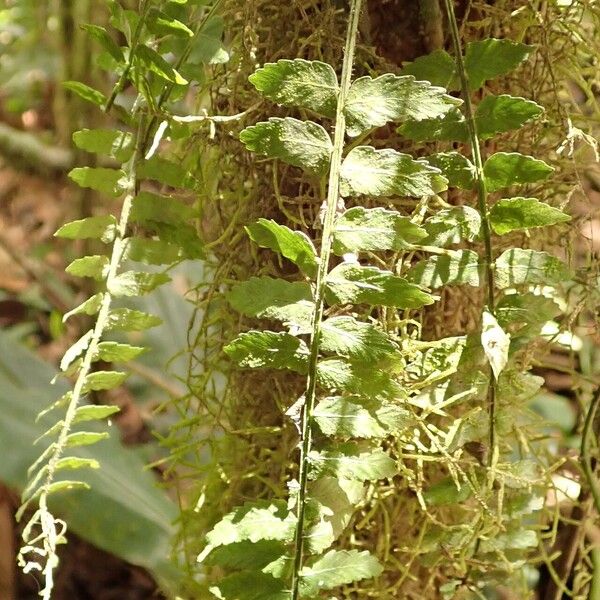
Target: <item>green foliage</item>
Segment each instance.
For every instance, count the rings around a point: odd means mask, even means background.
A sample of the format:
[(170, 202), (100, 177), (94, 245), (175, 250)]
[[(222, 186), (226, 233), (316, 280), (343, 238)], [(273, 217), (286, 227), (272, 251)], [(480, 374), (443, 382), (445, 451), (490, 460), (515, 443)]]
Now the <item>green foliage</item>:
[[(40, 414), (48, 428), (37, 439), (49, 443), (30, 468), (19, 517), (30, 507), (36, 507), (23, 532), (24, 545), (19, 559), (26, 570), (40, 569), (44, 579), (41, 597), (49, 600), (53, 586), (53, 571), (57, 564), (56, 546), (64, 541), (65, 524), (50, 512), (49, 504), (57, 493), (90, 487), (85, 471), (98, 468), (99, 462), (77, 454), (109, 437), (100, 424), (119, 410), (115, 406), (84, 403), (87, 395), (113, 389), (123, 384), (128, 373), (110, 369), (110, 363), (101, 371), (96, 363), (126, 362), (138, 356), (145, 348), (103, 339), (108, 331), (139, 331), (159, 325), (160, 318), (134, 309), (114, 306), (120, 298), (136, 298), (149, 293), (171, 279), (163, 272), (139, 270), (131, 263), (171, 267), (185, 257), (202, 255), (190, 208), (178, 200), (139, 190), (142, 179), (150, 179), (172, 187), (195, 188), (196, 183), (182, 164), (167, 160), (158, 154), (165, 129), (157, 117), (162, 111), (167, 124), (169, 95), (189, 83), (171, 63), (173, 50), (182, 40), (184, 45), (179, 51), (183, 63), (190, 54), (197, 33), (202, 33), (203, 21), (197, 32), (158, 7), (143, 2), (140, 14), (122, 8), (117, 2), (111, 2), (112, 25), (124, 33), (127, 43), (124, 48), (118, 46), (103, 27), (87, 25), (86, 30), (104, 51), (103, 64), (120, 76), (109, 97), (82, 83), (67, 82), (64, 87), (108, 112), (112, 109), (123, 122), (123, 129), (84, 129), (74, 134), (73, 140), (77, 148), (123, 164), (119, 167), (78, 167), (71, 171), (70, 178), (81, 186), (111, 197), (123, 197), (120, 218), (109, 215), (87, 217), (63, 225), (56, 233), (56, 237), (71, 240), (98, 240), (111, 247), (109, 252), (75, 259), (66, 269), (70, 275), (95, 279), (102, 289), (63, 316), (65, 320), (80, 315), (95, 316), (94, 326), (67, 350), (60, 364), (65, 376), (74, 380), (72, 389)], [(129, 113), (121, 101), (119, 95), (127, 84), (138, 93)], [(69, 471), (78, 478), (63, 479), (62, 473)], [(48, 424), (49, 415), (60, 414), (53, 424)], [(134, 232), (130, 231), (130, 221), (138, 224)]]

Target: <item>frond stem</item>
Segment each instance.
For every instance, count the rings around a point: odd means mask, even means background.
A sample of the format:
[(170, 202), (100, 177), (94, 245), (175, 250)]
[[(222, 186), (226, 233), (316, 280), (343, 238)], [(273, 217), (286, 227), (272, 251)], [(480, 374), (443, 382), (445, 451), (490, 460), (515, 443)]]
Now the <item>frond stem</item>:
[(312, 442), (312, 417), (316, 398), (317, 378), (317, 368), (320, 345), (321, 325), (324, 307), (325, 281), (329, 268), (334, 224), (339, 197), (340, 179), (340, 172), (343, 156), (346, 128), (344, 108), (351, 83), (352, 73), (362, 0), (351, 0), (349, 22), (345, 46), (340, 89), (337, 106), (335, 124), (335, 131), (329, 176), (320, 258), (315, 287), (315, 306), (313, 314), (308, 375), (304, 406), (302, 410), (300, 459), (299, 468), (299, 483), (297, 503), (297, 519), (294, 538), (294, 562), (292, 574), (291, 600), (299, 600), (299, 591), (300, 575), (303, 565), (304, 551), (303, 542), (308, 474), (308, 458)]

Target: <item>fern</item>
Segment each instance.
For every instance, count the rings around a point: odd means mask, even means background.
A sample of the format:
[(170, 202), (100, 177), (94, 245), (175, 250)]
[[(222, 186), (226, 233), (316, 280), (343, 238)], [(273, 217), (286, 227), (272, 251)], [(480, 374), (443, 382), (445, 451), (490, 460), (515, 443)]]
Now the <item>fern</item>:
[[(138, 13), (125, 10), (116, 2), (111, 3), (112, 23), (127, 39), (127, 47), (119, 48), (103, 27), (89, 25), (86, 29), (103, 48), (102, 66), (121, 74), (109, 98), (98, 91), (78, 82), (66, 82), (69, 89), (108, 112), (112, 109), (125, 121), (126, 129), (85, 129), (74, 134), (73, 141), (78, 148), (122, 163), (121, 168), (87, 167), (75, 168), (69, 175), (79, 185), (113, 197), (123, 197), (120, 217), (92, 216), (65, 224), (56, 233), (57, 237), (70, 240), (95, 239), (111, 248), (109, 252), (76, 259), (65, 269), (73, 276), (90, 278), (102, 283), (102, 290), (65, 315), (64, 320), (80, 314), (95, 318), (94, 326), (67, 350), (60, 365), (65, 375), (74, 378), (73, 389), (42, 413), (64, 411), (62, 417), (37, 441), (52, 440), (29, 470), (29, 480), (17, 518), (21, 519), (28, 507), (36, 506), (23, 531), (23, 546), (18, 559), (26, 571), (40, 570), (45, 578), (41, 596), (49, 600), (53, 587), (53, 572), (58, 563), (57, 545), (65, 542), (66, 523), (52, 514), (50, 507), (51, 497), (57, 492), (88, 487), (84, 476), (66, 480), (65, 474), (87, 468), (100, 468), (98, 462), (69, 453), (80, 447), (96, 443), (109, 436), (106, 431), (79, 429), (78, 425), (106, 419), (118, 411), (117, 407), (85, 403), (86, 397), (93, 392), (109, 390), (122, 384), (128, 374), (118, 371), (96, 370), (96, 362), (125, 362), (139, 355), (145, 348), (104, 340), (108, 331), (138, 331), (159, 325), (160, 319), (144, 312), (114, 306), (117, 300), (142, 296), (171, 280), (166, 273), (130, 268), (131, 262), (167, 268), (184, 259), (198, 257), (199, 249), (178, 243), (189, 225), (189, 209), (171, 196), (139, 189), (143, 180), (148, 179), (167, 185), (191, 188), (195, 183), (180, 166), (158, 157), (156, 151), (168, 125), (169, 115), (162, 111), (171, 91), (188, 83), (157, 51), (161, 44), (170, 45), (185, 37), (182, 57), (187, 55), (194, 33), (175, 18), (150, 7), (147, 0), (141, 0)], [(117, 102), (121, 92), (129, 82), (138, 91), (130, 114)], [(138, 225), (138, 234), (132, 233), (131, 223)], [(164, 120), (160, 125), (157, 115), (162, 114)]]
[[(307, 375), (306, 393), (287, 412), (300, 431), (299, 480), (290, 482), (289, 505), (274, 503), (244, 505), (225, 517), (207, 536), (208, 544), (198, 560), (241, 569), (211, 589), (217, 597), (230, 599), (314, 597), (320, 591), (381, 574), (382, 566), (367, 552), (327, 550), (341, 534), (356, 504), (361, 501), (365, 482), (394, 477), (398, 472), (396, 459), (385, 450), (384, 439), (407, 432), (416, 423), (410, 411), (396, 403), (405, 394), (392, 375), (405, 359), (396, 340), (377, 326), (350, 316), (324, 318), (325, 305), (379, 305), (405, 309), (419, 308), (435, 301), (431, 295), (394, 273), (357, 262), (357, 253), (421, 248), (417, 243), (428, 236), (425, 230), (394, 210), (353, 208), (338, 213), (339, 198), (369, 196), (434, 196), (448, 187), (440, 169), (390, 149), (381, 150), (362, 145), (346, 148), (346, 136), (360, 136), (388, 122), (442, 117), (459, 104), (439, 88), (409, 76), (362, 77), (352, 82), (351, 75), (360, 2), (352, 3), (341, 83), (327, 64), (302, 60), (285, 60), (259, 68), (250, 80), (264, 96), (286, 106), (297, 106), (329, 118), (335, 116), (335, 139), (318, 123), (290, 118), (276, 118), (246, 128), (239, 137), (248, 149), (302, 168), (313, 177), (329, 179), (320, 250), (318, 254), (307, 235), (264, 219), (247, 228), (250, 237), (261, 246), (272, 249), (296, 265), (306, 278), (300, 282), (258, 277), (236, 285), (227, 296), (232, 306), (244, 315), (279, 321), (288, 331), (248, 331), (226, 346), (225, 352), (242, 367), (289, 369)], [(332, 252), (346, 258), (332, 269), (330, 265)], [(258, 549), (269, 548), (268, 556)]]
[[(320, 249), (303, 233), (264, 219), (246, 228), (253, 241), (294, 263), (304, 277), (301, 281), (257, 277), (234, 286), (227, 296), (232, 307), (248, 317), (275, 320), (283, 330), (244, 332), (224, 350), (242, 368), (289, 369), (307, 377), (306, 393), (286, 412), (300, 432), (299, 479), (290, 481), (287, 506), (279, 500), (236, 508), (211, 530), (199, 561), (235, 570), (211, 590), (217, 597), (229, 600), (314, 597), (322, 591), (381, 574), (382, 566), (369, 553), (329, 549), (340, 536), (363, 497), (365, 482), (394, 478), (399, 473), (399, 460), (385, 440), (393, 436), (401, 444), (444, 459), (452, 478), (423, 493), (418, 484), (414, 487), (423, 507), (464, 501), (473, 495), (482, 510), (476, 520), (476, 536), (484, 526), (498, 532), (510, 529), (496, 544), (473, 544), (473, 535), (452, 538), (442, 529), (437, 539), (455, 551), (488, 554), (530, 548), (536, 537), (532, 529), (516, 535), (514, 517), (489, 518), (489, 505), (503, 502), (493, 486), (500, 485), (509, 505), (538, 480), (525, 464), (504, 461), (498, 438), (498, 403), (504, 418), (509, 396), (528, 398), (540, 385), (517, 367), (512, 332), (519, 322), (506, 317), (513, 286), (529, 286), (569, 275), (560, 260), (540, 251), (511, 249), (495, 257), (492, 236), (565, 222), (569, 216), (532, 197), (502, 198), (490, 207), (490, 194), (506, 187), (545, 180), (553, 171), (545, 162), (515, 153), (497, 152), (484, 161), (479, 140), (516, 129), (543, 115), (543, 108), (531, 101), (506, 95), (485, 97), (475, 110), (469, 94), (488, 80), (509, 72), (527, 58), (531, 47), (507, 40), (488, 39), (469, 45), (463, 63), (455, 33), (457, 62), (443, 51), (416, 61), (400, 74), (350, 79), (359, 2), (352, 5), (341, 83), (330, 66), (317, 61), (285, 60), (262, 66), (249, 79), (261, 94), (281, 105), (303, 109), (329, 120), (335, 116), (335, 136), (332, 141), (324, 124), (287, 117), (273, 118), (245, 129), (239, 137), (249, 150), (302, 169), (317, 182), (328, 181)], [(479, 338), (443, 340), (418, 346), (354, 316), (337, 316), (337, 307), (381, 306), (409, 310), (427, 306), (437, 299), (427, 290), (465, 284), (486, 289), (486, 298)], [(402, 369), (423, 373), (419, 388), (453, 398), (461, 395), (483, 401), (487, 394), (489, 450), (485, 450), (486, 478), (464, 472), (453, 456), (481, 423), (482, 409), (475, 409), (473, 426), (465, 414), (446, 433), (425, 423), (430, 404), (408, 398), (395, 373)], [(436, 198), (449, 187), (477, 192), (477, 207), (446, 207), (421, 223), (389, 208), (340, 208), (340, 199), (393, 196)], [(398, 133), (412, 139), (470, 142), (473, 159), (454, 151), (441, 152), (419, 160), (392, 150), (360, 144), (373, 129), (392, 121), (402, 122)], [(430, 257), (409, 265), (404, 277), (364, 262), (373, 252), (432, 253)], [(435, 83), (463, 88), (464, 108)], [(450, 246), (483, 240), (484, 256), (481, 260), (476, 247), (457, 250)], [(457, 378), (463, 369), (469, 370), (466, 382)], [(359, 137), (360, 142), (348, 145), (345, 137)], [(332, 269), (332, 254), (343, 257)], [(417, 427), (426, 441), (413, 434)], [(413, 407), (424, 408), (419, 417)]]

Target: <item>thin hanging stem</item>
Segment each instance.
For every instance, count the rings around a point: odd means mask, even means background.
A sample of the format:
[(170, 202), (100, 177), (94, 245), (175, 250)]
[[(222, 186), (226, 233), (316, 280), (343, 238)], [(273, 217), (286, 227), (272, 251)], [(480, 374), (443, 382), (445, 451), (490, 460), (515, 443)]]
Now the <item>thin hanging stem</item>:
[(291, 600), (299, 600), (299, 585), (304, 556), (303, 539), (305, 520), (306, 497), (308, 474), (308, 456), (311, 449), (312, 437), (312, 417), (316, 398), (317, 378), (317, 366), (320, 346), (321, 324), (324, 306), (325, 280), (329, 270), (333, 230), (339, 196), (340, 178), (340, 170), (342, 162), (346, 129), (344, 109), (351, 81), (355, 50), (362, 0), (352, 0), (343, 61), (340, 90), (337, 106), (335, 125), (335, 131), (324, 220), (320, 259), (315, 288), (315, 306), (313, 314), (308, 375), (304, 406), (302, 411), (298, 498), (297, 499), (297, 520), (294, 539), (294, 563), (292, 575)]
[[(489, 311), (495, 313), (493, 255), (487, 200), (488, 195), (483, 167), (483, 163), (480, 139), (478, 135), (474, 109), (471, 100), (471, 91), (463, 57), (460, 36), (454, 9), (453, 0), (444, 0), (452, 37), (456, 62), (460, 78), (464, 105), (464, 111), (469, 134), (472, 156), (476, 172), (476, 181), (478, 201), (478, 208), (481, 218), (481, 228), (485, 251), (484, 261), (487, 287), (487, 303)], [(497, 459), (496, 412), (496, 403), (497, 389), (495, 377), (490, 366), (490, 384), (488, 394), (488, 406), (490, 422), (489, 439), (488, 466), (492, 468)]]
[(600, 405), (600, 388), (597, 388), (593, 395), (586, 414), (582, 436), (580, 452), (581, 461), (584, 473), (593, 498), (596, 510), (600, 515), (600, 487), (596, 478), (590, 454), (590, 448), (594, 434), (594, 425), (596, 414)]

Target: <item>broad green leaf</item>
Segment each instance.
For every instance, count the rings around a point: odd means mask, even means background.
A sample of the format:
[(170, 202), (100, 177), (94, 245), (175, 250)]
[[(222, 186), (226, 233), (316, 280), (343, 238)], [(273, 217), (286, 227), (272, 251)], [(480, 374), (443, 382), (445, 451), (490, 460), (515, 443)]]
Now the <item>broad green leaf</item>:
[(434, 195), (448, 188), (447, 182), (438, 169), (421, 160), (414, 160), (411, 156), (397, 152), (391, 149), (378, 150), (369, 146), (359, 146), (350, 151), (342, 163), (340, 177), (340, 192), (342, 196), (357, 196), (361, 195), (382, 196), (406, 196), (417, 197)]
[(124, 63), (124, 58), (123, 53), (121, 49), (107, 32), (105, 28), (97, 25), (89, 24), (82, 24), (81, 27), (83, 29), (101, 45), (112, 57), (118, 63)]
[(463, 141), (467, 141), (468, 137), (468, 131), (464, 117), (462, 113), (459, 109), (450, 110), (444, 117), (433, 119), (427, 119), (417, 122), (409, 121), (400, 126), (397, 131), (403, 136), (415, 141), (432, 141), (436, 140)]
[(525, 529), (518, 528), (506, 533), (500, 533), (493, 537), (483, 540), (480, 547), (481, 553), (488, 553), (498, 551), (503, 552), (507, 550), (525, 550), (538, 547), (538, 535), (535, 530)]
[(324, 175), (328, 170), (333, 147), (330, 136), (324, 128), (317, 124), (310, 121), (302, 121), (292, 118), (273, 118), (246, 128), (240, 134), (240, 139), (248, 150), (273, 158), (278, 158), (285, 162), (317, 175)]
[(495, 284), (500, 289), (506, 289), (517, 285), (528, 284), (550, 285), (567, 281), (571, 276), (567, 267), (561, 260), (545, 252), (515, 248), (504, 252), (495, 262)]
[(508, 363), (510, 343), (510, 335), (506, 333), (498, 323), (495, 317), (489, 311), (484, 310), (483, 315), (481, 341), (485, 354), (489, 362), (495, 377), (497, 379)]
[(311, 468), (309, 476), (313, 480), (323, 475), (331, 475), (341, 478), (362, 481), (375, 480), (394, 477), (398, 472), (396, 463), (390, 456), (380, 449), (362, 452), (353, 444), (340, 445), (339, 450), (321, 451), (311, 451), (308, 456), (309, 463)]
[(126, 259), (150, 265), (170, 265), (183, 259), (183, 253), (181, 248), (177, 245), (160, 240), (135, 237), (124, 239), (122, 260)]
[(283, 106), (305, 108), (332, 119), (335, 115), (339, 88), (336, 73), (329, 64), (318, 61), (309, 61), (302, 59), (289, 60), (285, 59), (274, 63), (267, 63), (248, 78), (250, 82), (267, 98)]
[(116, 413), (120, 412), (119, 406), (95, 405), (85, 405), (83, 406), (79, 406), (76, 411), (73, 423), (87, 422), (87, 421), (104, 419)]
[(406, 275), (407, 280), (425, 287), (435, 289), (447, 285), (466, 285), (477, 287), (481, 285), (483, 269), (476, 252), (469, 250), (459, 250), (450, 255), (435, 255), (421, 261), (411, 268)]
[(343, 263), (332, 270), (327, 276), (325, 296), (328, 304), (363, 304), (393, 306), (406, 309), (413, 308), (418, 308), (434, 303), (434, 298), (414, 285), (388, 271), (384, 271), (373, 267), (367, 267), (356, 264)]
[(403, 392), (402, 388), (391, 376), (387, 371), (375, 368), (371, 364), (344, 359), (328, 358), (319, 361), (317, 368), (317, 381), (319, 385), (329, 391), (343, 391), (367, 397), (378, 398), (397, 398), (402, 396)]
[(414, 422), (409, 413), (398, 404), (374, 399), (366, 399), (355, 396), (346, 397), (334, 396), (323, 398), (314, 409), (313, 416), (320, 429), (325, 435), (344, 439), (351, 438), (384, 438), (392, 434), (397, 434)]
[(108, 282), (108, 290), (114, 297), (138, 297), (152, 291), (161, 285), (170, 281), (170, 277), (163, 273), (152, 273), (132, 271), (127, 271), (120, 274), (116, 277)]
[(108, 129), (83, 129), (73, 134), (73, 141), (78, 148), (87, 152), (105, 155), (114, 158), (119, 162), (125, 162), (130, 158), (133, 151), (133, 138), (132, 134), (123, 131)]
[(154, 50), (142, 44), (136, 47), (135, 57), (140, 64), (143, 73), (144, 70), (152, 72), (164, 80), (177, 85), (185, 85), (189, 82), (181, 76), (163, 57)]
[(203, 562), (209, 566), (216, 565), (231, 569), (243, 570), (244, 569), (255, 569), (260, 570), (287, 553), (285, 547), (280, 541), (272, 540), (258, 540), (256, 543), (245, 540), (240, 542), (217, 547), (208, 556)]
[(62, 83), (64, 88), (76, 94), (83, 99), (100, 107), (105, 105), (107, 100), (106, 96), (97, 90), (80, 82), (74, 81), (67, 81)]
[(83, 239), (94, 238), (99, 239), (105, 243), (109, 243), (113, 241), (116, 233), (116, 220), (114, 216), (110, 215), (102, 215), (104, 216), (88, 217), (83, 219), (70, 222), (60, 227), (55, 234), (56, 237), (71, 239)]
[(463, 240), (472, 241), (478, 236), (481, 228), (481, 218), (478, 211), (468, 206), (459, 206), (448, 209), (445, 209), (437, 212), (424, 223), (423, 227), (426, 231), (428, 235), (422, 242), (423, 244), (440, 247), (445, 247), (462, 242)]
[(360, 322), (349, 316), (330, 317), (322, 323), (321, 330), (320, 347), (323, 352), (333, 353), (341, 356), (354, 358), (371, 362), (376, 361), (396, 351), (397, 347), (386, 333), (369, 323)]
[(90, 391), (99, 391), (112, 389), (122, 384), (128, 376), (126, 373), (115, 371), (96, 371), (88, 374), (85, 379), (82, 393), (86, 393)]
[(280, 254), (295, 264), (305, 273), (312, 278), (316, 275), (318, 260), (314, 246), (309, 237), (300, 231), (293, 231), (287, 227), (279, 224), (274, 221), (261, 218), (255, 223), (245, 228), (251, 239), (261, 247), (269, 248)]
[(481, 139), (488, 139), (497, 134), (518, 129), (526, 123), (541, 116), (545, 110), (535, 102), (519, 97), (515, 97), (508, 95), (502, 95), (498, 96), (488, 95), (481, 101), (476, 110), (475, 117), (478, 134)]
[(106, 362), (125, 362), (133, 359), (142, 353), (146, 350), (144, 347), (109, 341), (107, 341), (98, 343), (97, 351), (94, 357), (94, 360), (100, 360)]
[(534, 198), (516, 197), (507, 199), (502, 199), (493, 205), (489, 215), (491, 227), (497, 234), (502, 235), (517, 230), (547, 226), (570, 221), (572, 217), (553, 207)]
[(71, 275), (79, 277), (90, 277), (99, 281), (104, 280), (108, 272), (109, 262), (108, 257), (103, 255), (93, 255), (73, 260), (64, 270)]
[(368, 578), (377, 577), (383, 572), (383, 568), (379, 561), (367, 551), (349, 550), (332, 550), (308, 566), (302, 569), (300, 584), (302, 597), (312, 597), (318, 594), (321, 590), (333, 588)]
[(106, 432), (76, 432), (68, 434), (66, 441), (66, 447), (70, 448), (73, 447), (87, 446), (92, 445), (109, 438), (109, 434)]
[(286, 507), (284, 502), (278, 501), (271, 503), (264, 501), (249, 503), (235, 509), (220, 520), (205, 536), (207, 544), (212, 548), (244, 541), (257, 542), (261, 540), (274, 540), (288, 542), (292, 540), (295, 523), (295, 517)]
[(474, 183), (476, 176), (476, 171), (474, 166), (469, 159), (457, 152), (442, 152), (426, 157), (427, 162), (434, 167), (438, 168), (447, 179), (449, 187), (456, 187), (469, 190), (473, 188)]
[(430, 506), (442, 506), (462, 503), (468, 499), (472, 494), (472, 490), (467, 484), (463, 483), (458, 487), (452, 478), (448, 477), (429, 487), (424, 491), (423, 496), (426, 502)]
[(111, 310), (108, 317), (106, 331), (142, 331), (159, 325), (163, 322), (159, 317), (136, 310), (122, 308)]
[(456, 71), (456, 64), (454, 58), (444, 50), (439, 49), (429, 54), (417, 58), (415, 61), (404, 66), (400, 75), (412, 75), (418, 80), (422, 80), (429, 81), (432, 85), (439, 86), (448, 90), (455, 90), (460, 88), (460, 83)]
[(341, 255), (352, 252), (390, 250), (403, 250), (427, 236), (426, 232), (407, 217), (402, 216), (396, 211), (392, 211), (381, 208), (368, 209), (361, 207), (355, 207), (348, 210), (337, 218), (334, 231), (333, 250), (336, 254)]
[(159, 195), (145, 191), (141, 191), (133, 200), (130, 220), (133, 222), (154, 222), (167, 223), (173, 225), (182, 225), (188, 222), (193, 216), (193, 209), (177, 199), (167, 196)]
[(93, 336), (93, 330), (90, 330), (81, 336), (65, 353), (60, 363), (60, 369), (65, 372), (69, 367), (82, 353), (86, 351)]
[(235, 285), (227, 295), (227, 299), (233, 308), (246, 316), (273, 319), (298, 328), (305, 332), (310, 330), (313, 307), (312, 293), (309, 284), (302, 282), (288, 282), (284, 280), (265, 277), (261, 278), (254, 277), (249, 280)]
[(201, 63), (209, 65), (223, 64), (229, 61), (229, 55), (222, 42), (224, 26), (223, 18), (217, 15), (212, 17), (207, 20), (196, 35), (193, 41), (189, 57), (189, 62), (194, 63)]
[(475, 91), (482, 86), (487, 80), (509, 73), (525, 60), (532, 51), (534, 47), (507, 39), (498, 39), (490, 38), (471, 42), (467, 46), (465, 57), (465, 68), (468, 75), (470, 88)]
[(79, 167), (74, 169), (69, 173), (69, 177), (80, 186), (84, 188), (89, 188), (113, 197), (118, 197), (123, 193), (127, 185), (124, 171), (115, 169), (99, 167)]
[(554, 170), (553, 168), (543, 161), (518, 153), (497, 152), (488, 158), (484, 165), (484, 174), (488, 191), (492, 192), (507, 187), (518, 184), (530, 183), (546, 179)]
[(362, 482), (326, 476), (308, 483), (308, 493), (311, 503), (317, 506), (317, 516), (314, 525), (308, 529), (304, 535), (310, 553), (319, 554), (329, 547), (343, 533), (356, 509), (356, 505), (364, 498), (364, 486)]
[(268, 331), (252, 331), (242, 334), (224, 348), (224, 352), (242, 368), (261, 368), (288, 369), (302, 373), (306, 372), (309, 354), (308, 348), (304, 342), (296, 337), (284, 332), (279, 333)]
[(448, 112), (451, 108), (461, 104), (461, 101), (447, 95), (445, 89), (431, 86), (428, 81), (417, 81), (411, 76), (399, 76), (387, 73), (374, 79), (369, 76), (360, 77), (352, 83), (344, 108), (347, 124), (348, 135), (355, 137), (374, 127), (382, 126), (389, 122), (418, 121), (428, 118), (435, 118)]
[[(497, 96), (488, 95), (480, 102), (475, 111), (475, 120), (479, 137), (483, 139), (489, 139), (496, 134), (517, 129), (527, 122), (540, 116), (543, 112), (543, 108), (534, 102), (523, 98), (506, 95)], [(397, 130), (404, 136), (416, 141), (426, 141), (441, 140), (466, 142), (469, 138), (468, 128), (463, 114), (458, 109), (454, 109), (442, 118), (434, 119), (427, 119), (420, 122), (407, 122)]]
[(146, 25), (151, 32), (159, 36), (168, 35), (172, 35), (178, 37), (189, 38), (194, 36), (194, 32), (182, 22), (159, 10), (153, 9), (146, 22)]
[[(195, 185), (194, 179), (190, 173), (182, 164), (168, 160), (157, 155), (153, 155), (150, 159), (141, 162), (138, 168), (138, 177), (143, 178), (150, 179), (171, 187), (176, 188), (194, 189)], [(148, 193), (141, 192), (138, 197)]]
[(104, 294), (99, 293), (94, 295), (70, 311), (69, 311), (63, 315), (63, 322), (65, 322), (72, 316), (80, 314), (85, 314), (91, 316), (97, 314), (100, 308), (102, 302), (104, 298)]
[(291, 600), (291, 593), (287, 591), (283, 580), (276, 578), (269, 574), (256, 571), (243, 571), (228, 576), (220, 580), (218, 584), (208, 589), (214, 596), (220, 600)]

